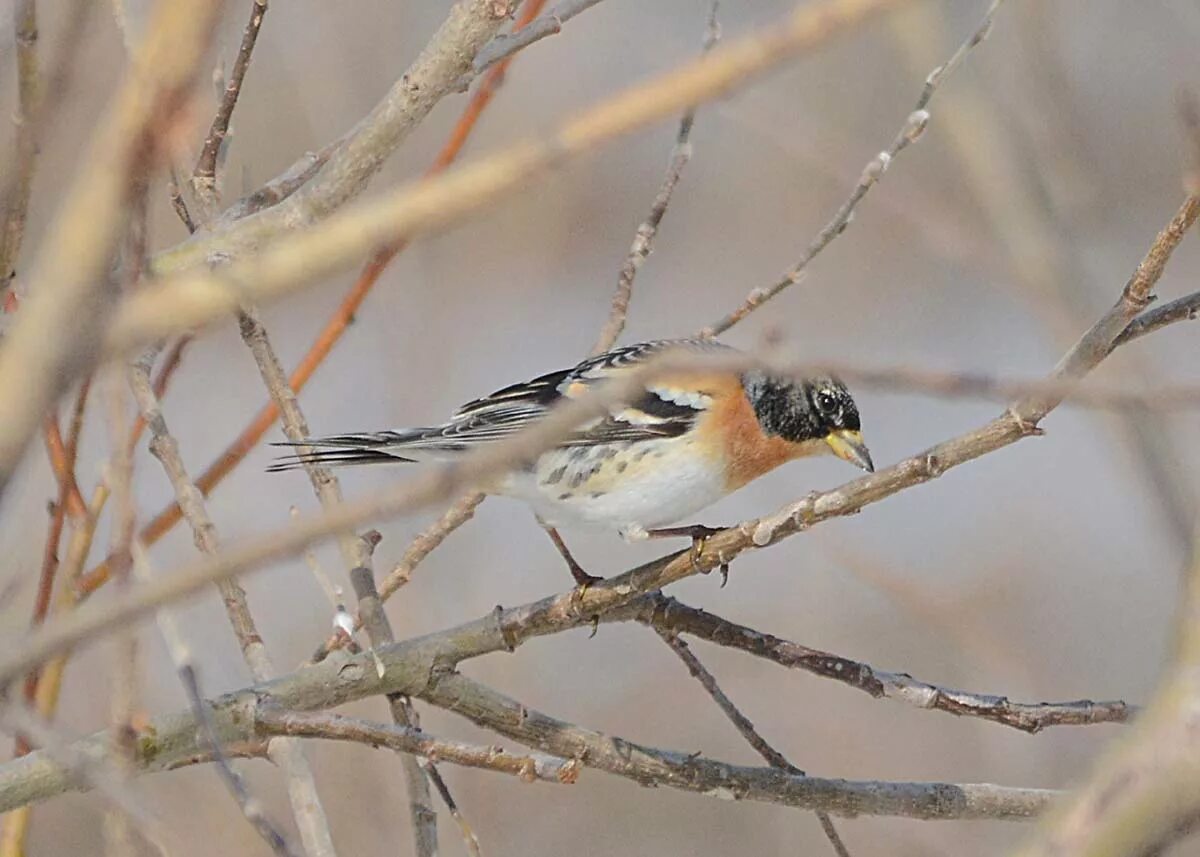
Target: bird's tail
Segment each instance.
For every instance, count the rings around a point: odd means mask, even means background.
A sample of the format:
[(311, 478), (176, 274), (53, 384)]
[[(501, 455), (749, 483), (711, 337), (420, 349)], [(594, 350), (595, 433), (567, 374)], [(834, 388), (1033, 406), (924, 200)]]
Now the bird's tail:
[(272, 446), (299, 448), (297, 453), (280, 457), (267, 467), (267, 472), (281, 472), (300, 468), (311, 464), (334, 467), (365, 464), (388, 463), (412, 463), (420, 459), (405, 454), (411, 445), (421, 445), (428, 458), (428, 442), (441, 428), (435, 427), (309, 438), (301, 442), (277, 442)]

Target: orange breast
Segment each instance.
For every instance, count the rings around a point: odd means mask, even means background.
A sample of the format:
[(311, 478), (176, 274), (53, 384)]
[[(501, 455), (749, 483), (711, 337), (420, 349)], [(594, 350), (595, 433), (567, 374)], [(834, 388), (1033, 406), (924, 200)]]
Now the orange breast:
[(762, 430), (754, 411), (739, 382), (735, 380), (729, 385), (722, 384), (718, 395), (714, 396), (714, 404), (697, 427), (702, 447), (718, 454), (723, 460), (728, 491), (735, 490), (793, 459), (813, 454), (819, 451), (813, 442), (795, 443), (776, 436), (768, 436)]

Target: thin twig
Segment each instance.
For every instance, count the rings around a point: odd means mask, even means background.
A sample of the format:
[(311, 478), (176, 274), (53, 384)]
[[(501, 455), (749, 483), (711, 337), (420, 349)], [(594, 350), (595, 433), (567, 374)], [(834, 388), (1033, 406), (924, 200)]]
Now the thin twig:
[[(689, 646), (674, 633), (655, 627), (655, 631), (664, 642), (683, 662), (692, 676), (697, 679), (721, 710), (750, 745), (773, 767), (802, 776), (806, 773), (790, 763), (785, 756), (768, 743), (757, 730), (752, 722), (737, 707), (718, 685), (715, 678), (692, 651)], [(819, 809), (816, 814), (822, 829), (838, 857), (851, 857), (829, 814)]]
[(473, 518), (475, 511), (486, 496), (480, 493), (471, 493), (463, 496), (449, 507), (444, 513), (411, 541), (402, 557), (385, 577), (380, 589), (380, 598), (385, 601), (401, 588), (408, 583), (417, 567), (426, 557), (442, 544), (451, 533)]
[[(203, 497), (187, 473), (174, 438), (170, 433), (150, 381), (150, 367), (153, 355), (147, 353), (130, 370), (130, 383), (151, 434), (150, 450), (161, 462), (171, 482), (176, 498), (192, 530), (197, 547), (205, 554), (214, 554), (220, 548), (216, 529), (205, 507)], [(331, 857), (335, 854), (329, 829), (311, 771), (302, 749), (295, 741), (281, 740), (270, 745), (270, 756), (279, 762), (285, 773), (294, 817), (307, 853), (312, 857)], [(229, 580), (218, 585), (226, 611), (251, 674), (259, 681), (270, 679), (274, 670), (249, 608), (245, 592), (235, 581)]]
[(527, 782), (574, 783), (581, 765), (577, 762), (544, 755), (517, 755), (507, 753), (497, 747), (476, 746), (435, 738), (422, 731), (403, 726), (372, 722), (336, 714), (274, 710), (263, 706), (257, 713), (255, 726), (261, 734), (349, 741), (384, 747), (406, 754), (418, 754), (428, 758), (463, 766), (490, 770), (515, 776)]
[(1180, 320), (1195, 320), (1200, 312), (1200, 292), (1196, 292), (1149, 310), (1135, 318), (1121, 334), (1114, 340), (1113, 348), (1124, 344)]
[[(258, 802), (251, 797), (241, 777), (232, 767), (213, 726), (199, 683), (190, 650), (184, 640), (175, 617), (171, 611), (164, 609), (155, 613), (158, 627), (188, 700), (191, 713), (196, 723), (203, 750), (214, 764), (216, 772), (246, 819), (276, 855), (291, 857), (292, 853), (284, 837), (264, 814)], [(133, 573), (143, 582), (153, 577), (144, 548), (135, 543), (131, 546)]]
[(947, 61), (933, 70), (927, 77), (917, 102), (887, 149), (880, 152), (865, 166), (855, 187), (833, 217), (809, 244), (800, 260), (779, 279), (769, 286), (753, 289), (738, 308), (699, 332), (704, 336), (717, 336), (726, 331), (784, 290), (802, 279), (809, 264), (835, 239), (844, 232), (851, 222), (857, 207), (882, 176), (896, 157), (923, 134), (930, 119), (927, 107), (944, 79), (959, 66), (974, 47), (984, 41), (991, 29), (995, 14), (1003, 0), (992, 0), (983, 20)]
[(193, 192), (200, 202), (206, 222), (217, 214), (220, 198), (217, 176), (218, 155), (228, 132), (232, 115), (237, 103), (260, 29), (268, 7), (268, 0), (252, 0), (250, 17), (243, 34), (238, 53), (230, 76), (226, 83), (220, 104), (212, 122), (193, 172), (192, 181)]
[[(652, 204), (649, 214), (636, 231), (634, 240), (619, 273), (617, 286), (613, 296), (609, 315), (590, 352), (594, 356), (609, 350), (617, 341), (624, 329), (635, 278), (651, 252), (658, 229), (669, 205), (675, 188), (692, 154), (690, 138), (696, 112), (694, 108), (689, 108), (682, 116), (669, 160), (667, 170)], [(718, 1), (714, 0), (710, 9), (701, 55), (706, 55), (719, 41), (720, 29), (717, 17)]]
[(601, 0), (562, 0), (546, 13), (508, 34), (497, 35), (475, 55), (472, 65), (472, 73), (476, 75), (481, 74), (496, 64), (510, 58), (515, 54), (537, 41), (560, 32), (563, 25), (572, 18), (597, 4)]
[(1128, 722), (1137, 712), (1137, 707), (1120, 700), (1023, 703), (1010, 700), (1006, 697), (969, 692), (924, 682), (907, 674), (885, 671), (860, 662), (798, 644), (739, 624), (659, 594), (653, 594), (623, 610), (604, 616), (605, 621), (622, 621), (631, 617), (667, 635), (688, 634), (724, 647), (733, 648), (791, 669), (800, 669), (821, 677), (837, 681), (876, 698), (893, 700), (923, 709), (941, 711), (958, 716), (977, 717), (1032, 734), (1049, 727)]

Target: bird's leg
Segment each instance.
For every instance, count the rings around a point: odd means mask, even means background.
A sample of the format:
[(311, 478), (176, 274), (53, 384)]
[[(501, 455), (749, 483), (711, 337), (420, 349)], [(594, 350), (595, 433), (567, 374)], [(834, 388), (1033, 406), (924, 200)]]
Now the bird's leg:
[(539, 520), (539, 522), (548, 535), (557, 550), (566, 563), (577, 585), (584, 589), (590, 585), (598, 582), (604, 578), (589, 574), (577, 562), (563, 540), (557, 529)]
[[(656, 538), (688, 537), (692, 538), (691, 559), (694, 568), (699, 571), (699, 565), (707, 539), (723, 530), (721, 528), (696, 524), (683, 526), (651, 529), (646, 531), (647, 537)], [(726, 584), (728, 577), (728, 563), (722, 562), (719, 567), (722, 577), (722, 588)]]
[[(573, 608), (577, 610), (580, 602), (587, 589), (591, 584), (601, 581), (603, 578), (588, 574), (574, 558), (561, 536), (556, 529), (538, 518), (539, 522), (566, 563), (577, 585), (572, 599), (573, 603)], [(599, 614), (591, 616), (591, 632), (590, 637), (594, 637), (598, 630)]]

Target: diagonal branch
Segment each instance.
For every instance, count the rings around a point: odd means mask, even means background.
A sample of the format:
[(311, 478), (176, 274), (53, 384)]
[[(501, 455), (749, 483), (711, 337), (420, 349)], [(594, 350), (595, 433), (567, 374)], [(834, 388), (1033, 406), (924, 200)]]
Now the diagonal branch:
[[(673, 147), (670, 154), (666, 173), (653, 200), (649, 214), (637, 229), (630, 249), (619, 273), (617, 286), (612, 298), (610, 313), (589, 354), (594, 356), (609, 350), (616, 343), (624, 329), (635, 278), (652, 251), (657, 232), (684, 169), (692, 156), (691, 135), (696, 113), (695, 108), (688, 108), (681, 118)], [(713, 0), (708, 18), (701, 56), (708, 54), (720, 39), (720, 26), (717, 18), (718, 2)]]
[[(220, 548), (217, 531), (207, 511), (203, 497), (187, 473), (175, 439), (170, 433), (150, 379), (150, 365), (154, 355), (149, 351), (130, 371), (130, 382), (141, 413), (151, 434), (150, 451), (160, 460), (172, 485), (176, 498), (192, 529), (197, 548), (204, 554), (213, 554)], [(310, 766), (299, 743), (293, 739), (282, 739), (267, 746), (270, 757), (279, 763), (285, 774), (294, 817), (307, 853), (311, 857), (334, 857), (335, 853), (329, 828)], [(274, 669), (251, 612), (245, 592), (235, 580), (227, 580), (217, 584), (228, 616), (246, 663), (256, 681), (266, 681), (273, 675)]]
[[(749, 720), (718, 685), (715, 678), (685, 642), (673, 632), (654, 627), (660, 638), (680, 659), (738, 731), (763, 759), (774, 768), (803, 776), (804, 772), (789, 762), (785, 756), (766, 741)], [(849, 852), (828, 813), (817, 809), (816, 814), (822, 829), (838, 857), (849, 857)]]
[(740, 306), (701, 331), (702, 336), (719, 336), (790, 286), (801, 280), (809, 264), (850, 225), (858, 206), (877, 183), (897, 156), (922, 136), (930, 119), (927, 108), (940, 85), (962, 63), (973, 48), (984, 41), (991, 29), (995, 15), (1003, 0), (992, 0), (981, 22), (947, 61), (930, 72), (914, 107), (886, 150), (880, 152), (865, 166), (855, 187), (832, 218), (809, 244), (800, 260), (770, 287), (752, 289)]
[(687, 605), (659, 593), (652, 593), (623, 609), (605, 615), (605, 621), (622, 621), (632, 618), (664, 634), (688, 634), (722, 646), (736, 649), (792, 669), (798, 669), (839, 682), (875, 697), (889, 699), (924, 709), (941, 711), (959, 716), (977, 717), (1033, 734), (1052, 726), (1075, 726), (1105, 723), (1125, 723), (1138, 713), (1137, 707), (1119, 700), (1095, 702), (1088, 700), (1053, 703), (1024, 703), (1011, 701), (1007, 697), (974, 693), (927, 683), (907, 674), (880, 670), (869, 665), (770, 635)]
[(220, 104), (212, 122), (193, 172), (192, 183), (193, 189), (203, 208), (206, 221), (210, 220), (217, 212), (219, 197), (217, 177), (218, 156), (227, 134), (232, 117), (268, 5), (267, 0), (252, 0), (250, 18), (244, 31), (232, 72), (224, 90)]
[(97, 131), (62, 211), (40, 248), (29, 279), (36, 284), (0, 347), (0, 412), (6, 416), (0, 424), (0, 497), (29, 439), (56, 397), (96, 359), (100, 337), (111, 310), (109, 264), (125, 225), (137, 178), (163, 156), (167, 131), (186, 109), (189, 93), (222, 8), (222, 2), (180, 4), (161, 2), (155, 7), (142, 48), (108, 114)]
[[(529, 180), (566, 161), (672, 113), (714, 98), (793, 57), (811, 51), (850, 31), (873, 15), (900, 5), (905, 0), (826, 0), (803, 6), (777, 26), (720, 47), (707, 56), (627, 90), (575, 116), (549, 134), (523, 142), (494, 155), (341, 212), (305, 230), (284, 235), (269, 221), (255, 220), (282, 209), (283, 205), (241, 221), (230, 232), (198, 237), (156, 258), (156, 273), (176, 272), (131, 297), (106, 337), (108, 354), (122, 353), (179, 329), (205, 324), (236, 310), (243, 303), (274, 299), (341, 268), (378, 247), (443, 228), (505, 194), (529, 187)], [(234, 257), (270, 238), (269, 245), (214, 272), (199, 271), (196, 264), (217, 255)], [(321, 177), (335, 164), (332, 157), (321, 174), (285, 205), (303, 194), (313, 198), (321, 189)], [(320, 201), (322, 213), (339, 201), (336, 197)]]

